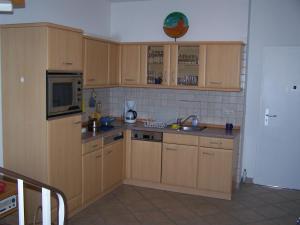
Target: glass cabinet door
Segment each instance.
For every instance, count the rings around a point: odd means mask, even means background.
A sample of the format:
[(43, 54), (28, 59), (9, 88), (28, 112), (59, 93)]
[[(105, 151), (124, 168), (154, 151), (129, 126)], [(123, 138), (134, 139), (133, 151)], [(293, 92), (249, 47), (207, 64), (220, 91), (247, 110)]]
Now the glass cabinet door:
[(178, 58), (177, 79), (177, 85), (192, 86), (199, 86), (200, 64), (199, 57), (200, 59), (200, 46), (180, 46), (179, 44), (178, 49)]
[(168, 60), (167, 60), (169, 56), (168, 55), (166, 51), (168, 49), (167, 47), (162, 45), (163, 46), (148, 46), (147, 49), (147, 84), (151, 84), (162, 85), (160, 84), (167, 85), (168, 81), (167, 77), (169, 68)]

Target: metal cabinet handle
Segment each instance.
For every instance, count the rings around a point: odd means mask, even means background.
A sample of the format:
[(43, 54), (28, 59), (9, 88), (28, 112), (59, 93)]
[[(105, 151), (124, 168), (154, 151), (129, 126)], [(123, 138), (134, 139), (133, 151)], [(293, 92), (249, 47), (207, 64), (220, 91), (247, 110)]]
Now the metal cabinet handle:
[(214, 84), (219, 85), (217, 84), (222, 84), (224, 82), (209, 82), (210, 84)]
[(75, 125), (81, 124), (81, 121), (78, 121), (74, 122), (74, 126)]
[(108, 155), (112, 153), (112, 150), (108, 151), (107, 150), (106, 155)]
[(63, 62), (63, 64), (68, 65), (73, 65), (73, 63), (71, 62)]
[(203, 152), (202, 154), (204, 155), (213, 156), (214, 156), (214, 153)]
[(166, 150), (175, 151), (177, 151), (177, 149), (173, 148), (166, 148)]

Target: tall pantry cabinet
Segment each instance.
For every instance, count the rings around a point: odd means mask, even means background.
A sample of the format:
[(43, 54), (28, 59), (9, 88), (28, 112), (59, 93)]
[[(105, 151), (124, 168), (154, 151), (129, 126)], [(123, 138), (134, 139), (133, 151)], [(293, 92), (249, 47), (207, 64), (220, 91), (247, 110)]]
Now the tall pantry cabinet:
[[(1, 38), (1, 64), (2, 86), (3, 132), (3, 144), (4, 166), (7, 168), (58, 188), (65, 192), (68, 203), (72, 203), (69, 208), (69, 212), (71, 212), (80, 206), (80, 200), (78, 206), (73, 198), (81, 198), (81, 188), (74, 188), (81, 180), (78, 169), (73, 171), (74, 165), (69, 162), (65, 164), (64, 161), (69, 158), (65, 156), (60, 158), (60, 161), (55, 160), (59, 155), (60, 146), (55, 145), (51, 140), (55, 140), (56, 127), (60, 129), (60, 124), (54, 124), (54, 121), (46, 121), (46, 70), (73, 71), (82, 71), (82, 31), (52, 24), (44, 23), (36, 24), (6, 25), (0, 26)], [(72, 127), (82, 120), (80, 116), (74, 116), (62, 125), (63, 129), (69, 129), (73, 132), (68, 134), (68, 141), (64, 142), (65, 151), (74, 153), (72, 160), (77, 163), (81, 163), (81, 144), (70, 140), (80, 138), (81, 130)], [(33, 213), (40, 204), (40, 197), (31, 193), (27, 192), (26, 205), (27, 220), (31, 221), (33, 217)], [(65, 44), (70, 36), (72, 40), (68, 43), (74, 43), (74, 49), (71, 45), (64, 48), (61, 40)], [(60, 176), (67, 173), (68, 179), (59, 179), (53, 176)], [(60, 170), (62, 174), (52, 174)]]

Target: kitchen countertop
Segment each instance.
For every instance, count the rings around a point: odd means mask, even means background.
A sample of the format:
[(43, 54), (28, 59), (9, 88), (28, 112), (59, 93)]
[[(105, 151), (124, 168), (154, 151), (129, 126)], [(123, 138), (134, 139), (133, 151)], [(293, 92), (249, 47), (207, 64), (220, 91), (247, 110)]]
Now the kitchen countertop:
[(208, 127), (204, 129), (201, 131), (178, 131), (174, 129), (168, 128), (150, 128), (144, 127), (143, 123), (139, 122), (138, 122), (134, 124), (128, 124), (118, 121), (113, 123), (114, 128), (108, 131), (103, 131), (97, 132), (93, 134), (93, 132), (87, 132), (82, 134), (82, 143), (84, 143), (97, 139), (97, 138), (109, 136), (115, 134), (115, 133), (124, 131), (128, 129), (135, 130), (141, 130), (154, 131), (168, 133), (172, 133), (188, 135), (201, 136), (209, 137), (222, 138), (229, 139), (233, 139), (239, 135), (241, 131), (237, 130), (233, 130), (232, 132), (228, 132), (224, 129), (220, 128), (216, 128)]

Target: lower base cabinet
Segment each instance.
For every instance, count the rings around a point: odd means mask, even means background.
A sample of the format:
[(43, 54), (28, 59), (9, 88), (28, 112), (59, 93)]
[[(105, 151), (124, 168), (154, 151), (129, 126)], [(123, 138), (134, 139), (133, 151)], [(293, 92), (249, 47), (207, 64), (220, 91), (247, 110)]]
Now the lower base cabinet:
[(83, 156), (82, 160), (83, 174), (83, 204), (86, 204), (96, 198), (101, 194), (102, 190), (102, 150), (98, 150), (87, 154)]
[(147, 181), (151, 182), (160, 183), (161, 179), (161, 152), (162, 144), (159, 142), (150, 142), (135, 140), (132, 141), (131, 164), (131, 174), (132, 178), (138, 180), (143, 181)]
[(120, 183), (123, 179), (123, 141), (119, 141), (103, 147), (103, 172), (102, 170), (103, 177), (103, 185), (102, 183), (103, 188), (102, 189), (104, 192), (108, 190), (118, 183)]
[(227, 193), (231, 193), (232, 183), (232, 166), (233, 154), (232, 150), (219, 149), (200, 147), (199, 158), (198, 184), (199, 189), (217, 192)]
[(192, 146), (172, 144), (163, 144), (162, 170), (162, 183), (166, 184), (187, 187), (196, 188), (197, 182), (198, 148), (197, 146)]

